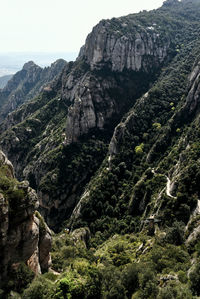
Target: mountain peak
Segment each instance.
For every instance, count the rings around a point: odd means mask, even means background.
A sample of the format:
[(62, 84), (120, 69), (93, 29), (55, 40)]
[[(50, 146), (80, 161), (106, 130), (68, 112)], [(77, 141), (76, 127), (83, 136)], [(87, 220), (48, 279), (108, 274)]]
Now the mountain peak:
[(24, 70), (28, 70), (33, 67), (38, 67), (38, 65), (37, 65), (32, 61), (28, 61), (28, 62), (24, 64), (23, 69)]
[(177, 4), (181, 2), (180, 0), (167, 0), (163, 2), (163, 6), (172, 6)]

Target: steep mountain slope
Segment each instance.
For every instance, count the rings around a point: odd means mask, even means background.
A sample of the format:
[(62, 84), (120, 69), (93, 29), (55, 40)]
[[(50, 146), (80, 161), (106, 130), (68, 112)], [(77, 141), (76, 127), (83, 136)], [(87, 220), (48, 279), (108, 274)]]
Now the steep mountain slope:
[(60, 73), (66, 64), (64, 60), (60, 59), (55, 62), (49, 67), (43, 69), (35, 64), (34, 62), (30, 61), (24, 65), (22, 70), (16, 73), (4, 88), (0, 92), (0, 106), (1, 110), (0, 115), (0, 121), (4, 120), (7, 115), (18, 107), (26, 101), (34, 97), (50, 82)]
[[(197, 205), (199, 177), (198, 158), (198, 139), (199, 109), (198, 105), (199, 93), (199, 45), (196, 41), (193, 45), (185, 46), (182, 54), (180, 53), (163, 73), (153, 88), (144, 96), (137, 101), (135, 105), (116, 128), (110, 143), (108, 155), (102, 166), (101, 170), (88, 186), (79, 204), (74, 211), (74, 215), (81, 215), (84, 225), (89, 224), (91, 231), (101, 231), (109, 236), (108, 223), (111, 234), (118, 220), (122, 220), (125, 231), (131, 229), (130, 215), (135, 216), (143, 215), (144, 219), (152, 215), (161, 218), (163, 223), (170, 225), (176, 220), (183, 221), (186, 225), (191, 213)], [(105, 232), (104, 223), (107, 228)], [(121, 228), (117, 227), (119, 233)]]
[(105, 157), (108, 145), (114, 129), (121, 118), (135, 103), (136, 99), (142, 96), (157, 78), (163, 67), (167, 67), (175, 56), (182, 57), (185, 45), (192, 43), (198, 39), (199, 34), (198, 15), (198, 9), (188, 1), (175, 1), (173, 5), (168, 0), (160, 10), (139, 13), (116, 19), (101, 21), (87, 38), (85, 46), (81, 49), (79, 57), (75, 63), (68, 64), (58, 79), (45, 91), (38, 98), (23, 106), (15, 112), (10, 114), (1, 127), (1, 146), (13, 163), (19, 178), (27, 178), (40, 195), (41, 208), (50, 226), (58, 229), (62, 221), (69, 217), (86, 185), (94, 174)]
[(149, 12), (144, 12), (116, 19), (101, 21), (89, 35), (76, 62), (67, 64), (60, 76), (49, 85), (39, 96), (23, 105), (7, 117), (1, 127), (0, 144), (16, 167), (17, 177), (29, 179), (31, 186), (36, 188), (40, 199), (40, 210), (52, 228), (61, 232), (53, 237), (52, 266), (54, 272), (39, 276), (24, 290), (20, 287), (21, 298), (94, 298), (137, 299), (154, 298), (158, 299), (175, 298), (191, 299), (200, 297), (200, 196), (199, 192), (200, 172), (200, 82), (200, 24), (200, 0), (167, 0), (160, 9)]

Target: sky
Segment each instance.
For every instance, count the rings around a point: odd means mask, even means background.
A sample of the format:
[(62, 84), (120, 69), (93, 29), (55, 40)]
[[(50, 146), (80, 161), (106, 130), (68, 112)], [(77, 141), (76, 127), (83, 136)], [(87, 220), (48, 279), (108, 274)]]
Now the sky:
[(145, 10), (150, 10), (162, 6), (163, 0), (0, 0), (0, 39), (1, 41), (0, 52), (73, 52), (78, 53), (80, 48), (85, 42), (87, 35), (98, 22), (102, 19), (117, 17)]

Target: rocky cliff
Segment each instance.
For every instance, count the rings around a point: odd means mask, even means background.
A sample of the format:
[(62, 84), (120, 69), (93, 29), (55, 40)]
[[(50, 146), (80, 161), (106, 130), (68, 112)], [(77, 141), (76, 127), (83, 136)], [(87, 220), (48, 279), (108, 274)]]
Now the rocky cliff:
[(13, 167), (11, 163), (4, 154), (3, 152), (0, 152), (0, 232), (0, 269), (1, 273), (0, 278), (0, 285), (5, 287), (9, 279), (10, 274), (17, 270), (21, 263), (26, 263), (31, 270), (37, 274), (48, 270), (51, 262), (50, 252), (51, 246), (51, 232), (40, 215), (36, 210), (38, 208), (39, 204), (37, 196), (34, 190), (29, 187), (29, 183), (27, 181), (19, 182), (15, 179)]
[[(142, 16), (132, 15), (118, 19), (104, 20), (94, 27), (92, 31), (88, 36), (85, 44), (82, 48), (78, 58), (78, 62), (84, 61), (89, 67), (90, 72), (85, 73), (78, 79), (74, 78), (73, 71), (65, 79), (65, 83), (62, 90), (62, 97), (71, 102), (68, 113), (66, 129), (66, 143), (68, 144), (78, 139), (82, 135), (88, 133), (91, 128), (98, 128), (102, 129), (108, 121), (114, 114), (118, 114), (122, 109), (123, 104), (128, 108), (126, 97), (127, 90), (133, 106), (134, 99), (138, 97), (140, 92), (134, 92), (136, 85), (138, 91), (141, 88), (140, 83), (145, 87), (141, 90), (144, 92), (146, 88), (146, 82), (151, 82), (164, 64), (166, 62), (171, 59), (173, 51), (175, 50), (174, 39), (175, 31), (171, 36), (164, 33), (160, 24), (160, 20), (154, 17), (154, 21), (145, 26), (141, 26)], [(123, 103), (117, 100), (117, 93), (119, 98), (124, 97)], [(115, 95), (110, 93), (115, 90)], [(128, 82), (125, 86), (124, 81)], [(170, 22), (166, 19), (166, 23)], [(91, 75), (91, 71), (95, 73)], [(98, 70), (101, 75), (99, 77)], [(141, 81), (137, 80), (141, 77)], [(121, 86), (121, 94), (119, 86)], [(112, 72), (115, 73), (114, 77)]]
[(159, 24), (152, 22), (151, 26), (141, 27), (132, 16), (122, 18), (109, 20), (104, 20), (99, 23), (88, 36), (85, 45), (82, 49), (79, 57), (84, 57), (92, 69), (100, 68), (107, 63), (113, 71), (122, 71), (125, 69), (136, 71), (143, 70), (147, 71), (151, 68), (159, 67), (162, 62), (167, 58), (168, 52), (170, 46), (171, 40), (166, 38), (165, 42), (163, 42), (163, 37), (159, 29)]

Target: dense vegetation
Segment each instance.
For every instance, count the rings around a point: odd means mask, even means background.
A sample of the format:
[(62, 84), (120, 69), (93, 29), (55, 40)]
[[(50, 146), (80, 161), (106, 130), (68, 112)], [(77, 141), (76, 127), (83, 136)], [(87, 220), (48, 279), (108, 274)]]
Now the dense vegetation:
[[(187, 249), (183, 244), (175, 245), (180, 228), (174, 224), (173, 231), (169, 229), (161, 232), (159, 228), (153, 238), (147, 236), (145, 232), (138, 234), (115, 235), (101, 245), (94, 248), (88, 244), (88, 249), (83, 241), (78, 240), (71, 236), (65, 231), (55, 236), (52, 252), (53, 271), (36, 277), (23, 291), (24, 285), (21, 286), (22, 298), (28, 298), (35, 299), (39, 297), (44, 298), (153, 298), (194, 298), (200, 294), (199, 287), (199, 277), (198, 256), (196, 251), (194, 256), (197, 260), (196, 266), (193, 266), (188, 277), (187, 272), (191, 266), (191, 257)], [(29, 279), (28, 273), (26, 277), (28, 285)]]
[[(18, 115), (27, 109), (32, 109), (23, 122), (19, 121), (9, 130), (2, 135), (4, 145), (9, 144), (22, 132), (20, 142), (14, 145), (14, 154), (23, 160), (20, 175), (26, 174), (26, 164), (30, 164), (28, 178), (32, 186), (55, 201), (62, 198), (61, 210), (52, 208), (47, 221), (61, 232), (53, 236), (52, 259), (51, 271), (33, 278), (23, 263), (16, 280), (20, 282), (22, 271), (24, 276), (24, 284), (11, 285), (6, 291), (15, 290), (11, 297), (33, 299), (42, 298), (63, 299), (67, 298), (146, 299), (181, 299), (200, 298), (200, 240), (200, 203), (199, 199), (200, 167), (200, 139), (199, 74), (200, 42), (199, 38), (200, 0), (167, 0), (160, 9), (111, 20), (109, 29), (122, 34), (128, 25), (132, 28), (140, 26), (145, 30), (152, 26), (157, 34), (163, 34), (163, 44), (171, 37), (173, 41), (168, 59), (159, 70), (153, 70), (148, 77), (145, 72), (135, 73), (125, 71), (121, 74), (112, 72), (105, 68), (91, 73), (100, 81), (114, 79), (122, 88), (106, 90), (112, 98), (119, 102), (124, 100), (125, 105), (118, 105), (121, 109), (119, 115), (114, 115), (102, 130), (92, 130), (76, 142), (66, 146), (63, 136), (67, 111), (70, 103), (60, 98), (59, 90), (44, 93), (18, 111)], [(6, 196), (20, 196), (20, 191), (14, 185), (15, 180), (5, 181), (3, 167), (1, 173), (0, 191)], [(68, 73), (73, 68), (73, 72), (78, 78), (80, 74), (88, 71), (88, 66), (79, 61), (69, 66)], [(69, 197), (72, 203), (65, 208), (66, 201)], [(138, 85), (131, 88), (132, 81)], [(72, 211), (79, 200), (78, 208)], [(120, 26), (125, 21), (127, 26)]]
[(11, 210), (9, 211), (12, 213), (16, 213), (16, 209), (18, 206), (21, 199), (25, 197), (25, 193), (23, 189), (21, 187), (20, 189), (20, 184), (17, 180), (12, 177), (11, 171), (8, 166), (4, 165), (0, 165), (0, 194), (2, 194), (2, 195), (9, 204)]

